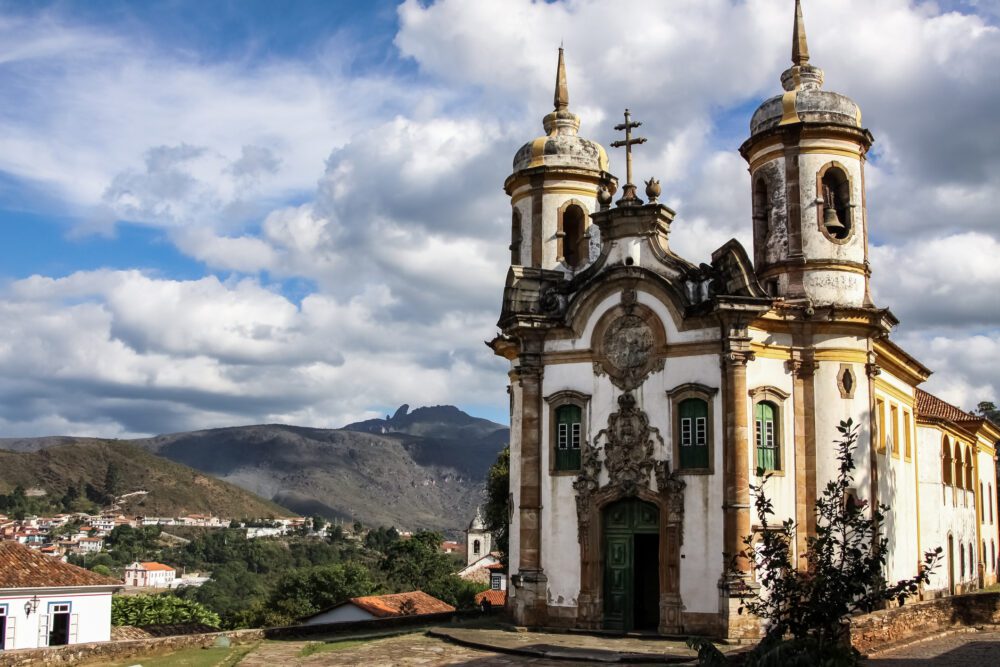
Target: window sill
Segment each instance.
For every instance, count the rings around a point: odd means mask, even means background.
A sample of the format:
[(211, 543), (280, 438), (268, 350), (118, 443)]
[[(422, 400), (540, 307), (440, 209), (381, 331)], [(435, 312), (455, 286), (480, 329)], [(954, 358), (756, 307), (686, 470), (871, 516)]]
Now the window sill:
[(702, 476), (714, 474), (714, 470), (710, 468), (679, 468), (671, 471), (677, 475), (687, 475)]
[(575, 470), (550, 470), (550, 476), (555, 476), (559, 477), (564, 476), (575, 476), (580, 474), (581, 470), (576, 468)]
[[(775, 470), (765, 470), (763, 475), (769, 475), (781, 477), (784, 477), (786, 474), (785, 470), (781, 469)], [(755, 469), (754, 474), (755, 477), (760, 478), (764, 476), (757, 474)]]

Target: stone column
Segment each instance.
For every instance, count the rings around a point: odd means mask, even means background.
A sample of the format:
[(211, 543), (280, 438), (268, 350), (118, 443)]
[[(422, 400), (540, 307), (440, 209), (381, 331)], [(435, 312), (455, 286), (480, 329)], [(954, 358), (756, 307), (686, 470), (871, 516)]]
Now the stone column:
[[(720, 583), (720, 611), (724, 635), (732, 640), (759, 636), (757, 620), (738, 613), (739, 593), (752, 583), (750, 562), (746, 558), (736, 556), (744, 550), (743, 538), (751, 533), (749, 476), (750, 464), (750, 436), (748, 428), (746, 366), (755, 356), (750, 347), (751, 340), (743, 329), (730, 334), (726, 342), (722, 362), (724, 373), (725, 426), (723, 451), (724, 493), (723, 509), (724, 513), (723, 575)], [(736, 573), (729, 570), (735, 556)]]
[(518, 373), (521, 390), (521, 406), (520, 459), (521, 481), (519, 497), (519, 556), (518, 571), (514, 582), (517, 588), (514, 603), (515, 622), (529, 626), (543, 626), (546, 620), (547, 582), (541, 563), (541, 504), (542, 390), (541, 341), (524, 340)]

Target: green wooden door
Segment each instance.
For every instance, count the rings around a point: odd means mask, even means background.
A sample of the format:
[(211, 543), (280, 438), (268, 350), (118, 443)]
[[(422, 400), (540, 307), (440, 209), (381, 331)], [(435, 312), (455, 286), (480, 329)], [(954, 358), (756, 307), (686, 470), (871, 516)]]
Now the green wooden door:
[(632, 536), (627, 534), (614, 535), (608, 534), (605, 540), (605, 622), (606, 629), (624, 631), (632, 626), (633, 595), (632, 564)]
[[(636, 561), (636, 534), (658, 534), (659, 513), (655, 506), (637, 499), (618, 501), (603, 511), (604, 529), (603, 549), (604, 563), (604, 629), (626, 632), (635, 629), (635, 613), (637, 598), (635, 587), (636, 579), (635, 565)], [(645, 577), (654, 581), (656, 577)]]

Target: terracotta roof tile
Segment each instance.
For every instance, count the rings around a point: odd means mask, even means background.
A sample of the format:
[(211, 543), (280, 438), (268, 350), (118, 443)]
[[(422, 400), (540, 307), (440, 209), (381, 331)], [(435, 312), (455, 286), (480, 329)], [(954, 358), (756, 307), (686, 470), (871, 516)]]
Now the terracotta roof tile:
[(490, 589), (476, 594), (475, 599), (475, 603), (480, 606), (484, 600), (490, 603), (491, 606), (498, 607), (502, 607), (506, 605), (507, 595), (507, 591), (503, 590), (494, 590)]
[(979, 420), (979, 418), (956, 407), (927, 392), (917, 388), (915, 392), (916, 404), (916, 413), (918, 417), (936, 418), (954, 422), (966, 422)]
[(175, 568), (161, 563), (155, 562), (142, 562), (141, 565), (144, 570), (149, 571), (175, 571)]
[(381, 618), (408, 615), (418, 615), (455, 612), (454, 607), (421, 591), (414, 591), (404, 593), (376, 596), (371, 596), (351, 598), (352, 603), (377, 617)]
[(0, 543), (0, 589), (76, 586), (109, 586), (122, 585), (119, 581), (61, 561), (14, 542), (5, 541)]

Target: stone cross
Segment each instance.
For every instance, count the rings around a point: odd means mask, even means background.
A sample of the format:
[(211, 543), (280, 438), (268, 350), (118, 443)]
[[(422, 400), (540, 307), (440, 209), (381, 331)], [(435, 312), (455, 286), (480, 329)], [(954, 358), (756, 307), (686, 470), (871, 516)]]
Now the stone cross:
[(611, 146), (616, 148), (620, 147), (624, 147), (626, 151), (626, 178), (627, 182), (623, 188), (623, 195), (620, 201), (628, 201), (637, 200), (636, 193), (636, 187), (632, 182), (632, 157), (631, 146), (645, 143), (648, 139), (641, 137), (632, 137), (631, 130), (641, 126), (641, 122), (631, 120), (630, 110), (626, 108), (624, 113), (625, 123), (616, 125), (615, 131), (625, 131), (625, 139), (612, 142)]

